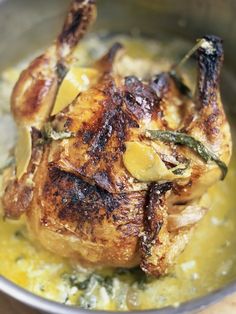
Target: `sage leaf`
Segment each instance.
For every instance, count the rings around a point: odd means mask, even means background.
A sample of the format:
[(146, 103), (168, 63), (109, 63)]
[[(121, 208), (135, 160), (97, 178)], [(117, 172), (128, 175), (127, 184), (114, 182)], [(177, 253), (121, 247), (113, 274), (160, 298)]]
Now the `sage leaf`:
[(60, 131), (56, 130), (52, 127), (51, 123), (46, 123), (42, 131), (41, 130), (42, 137), (38, 139), (37, 143), (35, 143), (39, 146), (49, 143), (52, 141), (56, 141), (64, 139), (68, 139), (76, 136), (75, 135), (73, 132), (67, 131)]
[(219, 168), (220, 168), (222, 173), (221, 180), (225, 180), (224, 179), (227, 173), (228, 169), (226, 164), (216, 156), (216, 154), (209, 149), (202, 143), (191, 136), (187, 135), (187, 134), (174, 131), (154, 130), (147, 130), (146, 135), (152, 139), (156, 139), (167, 143), (173, 143), (178, 145), (182, 145), (186, 146), (191, 149), (203, 159), (206, 163), (210, 161), (212, 161), (216, 163)]

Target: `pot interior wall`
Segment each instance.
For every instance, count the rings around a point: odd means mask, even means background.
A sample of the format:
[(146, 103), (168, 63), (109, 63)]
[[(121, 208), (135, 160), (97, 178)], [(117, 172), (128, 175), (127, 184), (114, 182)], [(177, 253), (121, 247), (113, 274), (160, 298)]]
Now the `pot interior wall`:
[[(112, 0), (98, 0), (98, 20), (94, 29), (108, 30), (112, 32), (121, 32), (126, 33), (131, 30), (139, 29), (142, 34), (159, 39), (184, 38), (192, 42), (203, 35), (212, 33), (220, 36), (224, 39), (225, 55), (225, 63), (222, 84), (223, 98), (228, 107), (227, 108), (234, 120), (234, 115), (236, 115), (236, 106), (233, 105), (236, 98), (236, 81), (235, 77), (236, 69), (236, 42), (234, 39), (236, 32), (236, 21), (235, 17), (236, 7), (236, 1), (232, 0), (181, 0), (177, 1), (169, 0)], [(10, 0), (3, 2), (0, 6), (0, 71), (4, 68), (18, 61), (27, 55), (47, 45), (55, 36), (61, 24), (65, 11), (68, 6), (69, 0), (42, 0), (38, 1), (24, 0)]]
[[(236, 95), (234, 72), (236, 72), (236, 61), (235, 57), (236, 49), (236, 43), (233, 36), (236, 32), (236, 22), (234, 18), (234, 14), (236, 7), (236, 2), (232, 0), (209, 0), (205, 1), (199, 0), (181, 0), (177, 2), (170, 0), (156, 0), (152, 1), (138, 0), (131, 0), (127, 1), (123, 0), (98, 0), (98, 20), (94, 29), (99, 29), (108, 30), (114, 32), (122, 32), (127, 33), (127, 30), (132, 30), (139, 29), (142, 34), (159, 39), (174, 38), (179, 37), (187, 39), (192, 42), (203, 35), (212, 33), (220, 36), (224, 39), (225, 55), (224, 78), (222, 81), (223, 97), (226, 98), (226, 103), (231, 106), (230, 111), (235, 113), (236, 109), (232, 105)], [(51, 42), (56, 35), (61, 26), (61, 22), (70, 1), (68, 0), (43, 0), (39, 1), (21, 0), (8, 0), (1, 3), (0, 18), (0, 28), (1, 32), (0, 51), (0, 70), (16, 62), (28, 54), (45, 46)]]

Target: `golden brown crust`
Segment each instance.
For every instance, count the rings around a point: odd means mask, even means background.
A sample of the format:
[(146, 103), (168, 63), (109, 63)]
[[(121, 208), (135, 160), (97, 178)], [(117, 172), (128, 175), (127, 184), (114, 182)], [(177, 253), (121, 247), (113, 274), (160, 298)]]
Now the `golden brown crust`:
[(58, 86), (58, 80), (57, 75), (55, 72), (56, 60), (51, 56), (52, 52), (51, 51), (47, 54), (43, 55), (34, 60), (28, 68), (22, 72), (19, 79), (14, 88), (11, 99), (11, 107), (14, 118), (18, 124), (32, 126), (40, 127), (48, 116), (52, 107)]
[(27, 69), (23, 71), (14, 88), (11, 99), (11, 108), (15, 119), (18, 124), (25, 125), (30, 127), (34, 126), (40, 129), (50, 114), (55, 98), (57, 92), (58, 86), (61, 81), (61, 76), (58, 69), (63, 68), (69, 63), (73, 51), (76, 45), (84, 35), (88, 28), (94, 20), (96, 12), (95, 1), (89, 0), (75, 0), (72, 3), (66, 19), (65, 24), (55, 44), (45, 51), (45, 53), (34, 60)]
[[(199, 75), (198, 84), (198, 98), (194, 100), (189, 96), (187, 87), (170, 73), (161, 73), (148, 83), (133, 76), (123, 78), (116, 74), (114, 64), (121, 45), (115, 45), (95, 66), (100, 72), (100, 79), (90, 89), (78, 95), (71, 105), (55, 116), (50, 118), (51, 127), (71, 133), (75, 136), (64, 140), (48, 142), (40, 148), (36, 146), (37, 138), (33, 138), (33, 154), (27, 172), (21, 181), (13, 181), (8, 185), (4, 198), (6, 216), (16, 218), (26, 211), (28, 226), (34, 236), (49, 250), (87, 265), (99, 265), (129, 267), (139, 264), (144, 271), (155, 276), (165, 274), (188, 242), (196, 224), (204, 215), (206, 210), (193, 205), (220, 176), (220, 171), (215, 164), (206, 163), (195, 153), (185, 146), (163, 143), (159, 141), (153, 141), (144, 135), (146, 129), (169, 130), (182, 131), (198, 139), (228, 165), (231, 153), (231, 140), (229, 128), (220, 98), (218, 81), (223, 55), (221, 42), (217, 37), (207, 36), (207, 40), (213, 45), (212, 51), (207, 53), (202, 47), (198, 52)], [(94, 9), (94, 1), (73, 1), (73, 5), (57, 42), (60, 47), (53, 48), (32, 63), (28, 70), (23, 73), (13, 93), (12, 99), (15, 118), (19, 124), (41, 125), (48, 117), (47, 111), (53, 102), (55, 94), (54, 88), (63, 76), (58, 77), (57, 65), (65, 65), (68, 60), (66, 45), (74, 46), (77, 39), (83, 34)], [(126, 141), (138, 141), (154, 147), (169, 170), (177, 164), (189, 161), (190, 173), (184, 180), (173, 179), (173, 182), (139, 182), (128, 172), (123, 163)], [(27, 189), (30, 175), (33, 183), (31, 190)], [(40, 155), (39, 160), (33, 157)]]
[[(125, 142), (131, 140), (135, 140), (133, 132), (140, 128), (142, 119), (149, 119), (158, 120), (159, 116), (155, 114), (159, 109), (159, 100), (153, 89), (147, 84), (143, 83), (135, 77), (129, 77), (125, 78), (124, 82), (115, 80), (111, 74), (105, 73), (101, 80), (87, 92), (81, 94), (67, 110), (55, 117), (53, 123), (55, 126), (62, 125), (70, 132), (76, 133), (76, 137), (67, 141), (63, 142), (61, 146), (53, 145), (51, 154), (56, 166), (62, 170), (76, 174), (95, 184), (100, 186), (110, 192), (115, 193), (140, 189), (140, 183), (135, 183), (132, 177), (124, 167), (122, 158), (125, 148)], [(139, 140), (139, 134), (135, 137)]]
[[(35, 183), (39, 188), (34, 192), (34, 196), (30, 207), (27, 212), (31, 226), (32, 231), (36, 234), (41, 234), (41, 240), (45, 228), (55, 234), (55, 240), (58, 234), (64, 237), (64, 241), (70, 242), (73, 236), (73, 245), (80, 248), (76, 250), (71, 250), (69, 246), (66, 251), (61, 252), (54, 248), (59, 254), (73, 257), (94, 265), (121, 266), (133, 266), (137, 264), (139, 260), (137, 247), (138, 243), (138, 236), (142, 228), (143, 214), (143, 210), (145, 198), (145, 192), (124, 193), (115, 195), (110, 193), (96, 185), (91, 185), (75, 175), (61, 171), (52, 164), (47, 164), (47, 157), (45, 156), (39, 167)], [(95, 243), (97, 246), (96, 253), (92, 250), (88, 252), (88, 247), (92, 247)], [(49, 249), (53, 250), (53, 246), (51, 242)], [(86, 251), (86, 257), (82, 252)]]

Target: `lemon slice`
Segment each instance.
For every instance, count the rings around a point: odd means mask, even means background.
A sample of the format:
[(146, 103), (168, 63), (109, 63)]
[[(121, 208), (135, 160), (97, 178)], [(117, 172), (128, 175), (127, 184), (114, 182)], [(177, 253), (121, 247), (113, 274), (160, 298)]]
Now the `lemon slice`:
[(25, 127), (22, 127), (18, 129), (18, 139), (17, 144), (15, 149), (16, 169), (16, 175), (19, 180), (25, 172), (26, 173), (31, 157), (32, 151), (32, 143), (31, 132), (29, 128)]
[(147, 145), (140, 142), (126, 142), (126, 150), (123, 156), (123, 161), (126, 168), (132, 176), (140, 181), (148, 182), (149, 181), (157, 181), (172, 180), (184, 177), (182, 175), (175, 175), (172, 171), (167, 168), (165, 164), (161, 159), (153, 147)]
[(95, 69), (90, 68), (86, 68), (72, 67), (66, 75), (62, 82), (57, 95), (54, 107), (53, 108), (51, 115), (54, 115), (58, 113), (68, 106), (75, 98), (79, 93), (84, 91), (88, 89), (92, 84), (96, 82), (98, 75), (98, 71)]

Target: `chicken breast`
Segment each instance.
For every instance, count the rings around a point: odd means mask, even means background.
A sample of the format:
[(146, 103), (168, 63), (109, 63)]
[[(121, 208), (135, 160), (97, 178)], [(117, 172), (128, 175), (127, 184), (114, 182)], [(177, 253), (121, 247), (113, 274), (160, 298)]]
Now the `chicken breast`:
[(6, 217), (16, 219), (24, 213), (28, 227), (35, 240), (51, 251), (84, 265), (95, 266), (130, 267), (138, 265), (147, 273), (158, 276), (166, 273), (189, 241), (194, 228), (208, 210), (198, 206), (199, 199), (209, 187), (225, 176), (231, 153), (232, 145), (230, 131), (221, 101), (219, 89), (219, 76), (224, 54), (221, 39), (215, 36), (205, 36), (197, 51), (198, 67), (198, 80), (196, 97), (189, 96), (189, 90), (174, 71), (159, 74), (149, 81), (143, 81), (134, 76), (123, 77), (116, 72), (124, 50), (120, 44), (115, 44), (106, 55), (95, 63), (96, 79), (86, 90), (79, 92), (70, 104), (55, 114), (51, 114), (60, 84), (73, 59), (71, 53), (93, 19), (95, 10), (94, 0), (78, 0), (73, 2), (62, 32), (53, 46), (42, 56), (36, 59), (21, 75), (12, 94), (12, 111), (19, 128), (26, 127), (30, 130), (32, 145), (30, 160), (21, 178), (14, 176), (7, 180), (3, 203)]

